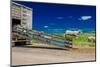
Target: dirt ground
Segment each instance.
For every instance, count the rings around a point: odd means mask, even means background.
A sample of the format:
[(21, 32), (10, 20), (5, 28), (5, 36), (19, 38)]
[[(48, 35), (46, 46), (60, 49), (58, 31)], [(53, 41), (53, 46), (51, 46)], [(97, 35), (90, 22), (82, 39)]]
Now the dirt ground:
[(20, 47), (12, 47), (12, 65), (21, 65), (36, 64), (40, 64), (53, 63), (57, 63), (68, 62), (72, 62), (87, 61), (95, 61), (95, 48), (76, 48), (64, 50), (56, 49), (52, 49), (38, 48), (34, 48)]

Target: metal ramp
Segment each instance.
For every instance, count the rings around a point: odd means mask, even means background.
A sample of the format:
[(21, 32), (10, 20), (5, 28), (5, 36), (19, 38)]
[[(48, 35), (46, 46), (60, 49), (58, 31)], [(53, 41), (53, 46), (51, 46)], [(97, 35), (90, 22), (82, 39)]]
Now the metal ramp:
[(13, 28), (13, 32), (15, 32), (19, 35), (27, 39), (32, 40), (36, 40), (43, 43), (47, 43), (49, 46), (51, 44), (55, 46), (64, 48), (68, 47), (72, 47), (72, 44), (69, 42), (65, 40), (65, 38), (60, 37), (49, 34), (48, 34), (41, 32), (40, 32), (36, 30), (32, 30), (26, 29), (21, 26), (18, 25)]

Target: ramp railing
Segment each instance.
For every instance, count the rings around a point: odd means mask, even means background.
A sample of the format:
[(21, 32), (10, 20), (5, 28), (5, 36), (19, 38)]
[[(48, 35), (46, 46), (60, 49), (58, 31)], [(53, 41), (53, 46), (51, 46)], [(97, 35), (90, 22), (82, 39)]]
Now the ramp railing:
[(53, 34), (53, 36), (50, 34), (45, 33), (37, 31), (38, 30), (33, 30), (27, 29), (19, 25), (18, 25), (14, 27), (13, 30), (15, 32), (19, 35), (20, 35), (25, 38), (33, 40), (36, 40), (40, 42), (47, 43), (48, 45), (52, 45), (51, 44), (55, 46), (62, 47), (72, 47), (72, 44), (65, 39), (66, 38), (55, 36)]

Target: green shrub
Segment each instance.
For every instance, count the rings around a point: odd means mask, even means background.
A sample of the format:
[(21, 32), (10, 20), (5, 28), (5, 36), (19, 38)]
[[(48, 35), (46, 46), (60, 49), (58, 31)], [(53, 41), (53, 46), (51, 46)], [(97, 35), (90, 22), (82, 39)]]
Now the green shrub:
[(74, 41), (72, 40), (76, 37), (75, 36), (69, 35), (65, 35), (65, 39), (68, 41)]

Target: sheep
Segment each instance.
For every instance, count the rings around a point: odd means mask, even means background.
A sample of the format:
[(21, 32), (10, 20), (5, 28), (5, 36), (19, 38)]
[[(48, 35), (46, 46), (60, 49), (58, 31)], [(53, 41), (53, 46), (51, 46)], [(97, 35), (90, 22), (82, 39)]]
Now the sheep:
[(88, 37), (88, 41), (91, 42), (95, 42), (96, 40), (97, 39), (93, 36), (89, 36), (91, 37)]
[(65, 35), (69, 35), (78, 36), (80, 33), (80, 31), (75, 31), (67, 30), (65, 33)]

